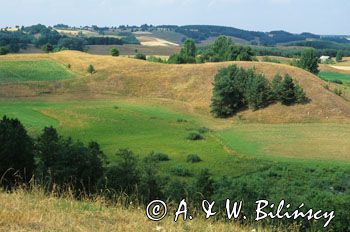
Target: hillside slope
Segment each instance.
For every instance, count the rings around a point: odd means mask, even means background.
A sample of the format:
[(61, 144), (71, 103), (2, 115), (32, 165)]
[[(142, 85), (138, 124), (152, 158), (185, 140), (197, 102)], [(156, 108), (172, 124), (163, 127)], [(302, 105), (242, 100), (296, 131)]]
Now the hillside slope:
[[(48, 59), (55, 60), (63, 64), (70, 64), (73, 71), (78, 74), (80, 78), (54, 85), (49, 83), (51, 93), (64, 93), (79, 94), (86, 93), (90, 96), (110, 94), (122, 96), (130, 96), (146, 98), (164, 98), (189, 103), (195, 108), (201, 109), (208, 113), (212, 91), (212, 82), (215, 75), (220, 68), (233, 64), (246, 68), (255, 68), (257, 72), (263, 73), (271, 80), (276, 73), (284, 74), (288, 73), (303, 87), (311, 102), (305, 105), (297, 105), (288, 107), (277, 104), (255, 112), (248, 111), (242, 112), (241, 118), (252, 121), (279, 122), (322, 121), (350, 120), (350, 103), (323, 87), (325, 82), (308, 72), (288, 65), (271, 63), (255, 62), (233, 62), (177, 65), (169, 65), (119, 57), (90, 55), (85, 53), (70, 51), (65, 51), (58, 53), (48, 54), (14, 55), (1, 57), (0, 60), (25, 60)], [(34, 96), (39, 94), (35, 89), (36, 84), (19, 86), (0, 86), (3, 96), (21, 96), (21, 92), (25, 89), (23, 96)], [(97, 71), (94, 75), (87, 74), (86, 69), (89, 64), (93, 65)], [(21, 91), (16, 91), (18, 87)]]

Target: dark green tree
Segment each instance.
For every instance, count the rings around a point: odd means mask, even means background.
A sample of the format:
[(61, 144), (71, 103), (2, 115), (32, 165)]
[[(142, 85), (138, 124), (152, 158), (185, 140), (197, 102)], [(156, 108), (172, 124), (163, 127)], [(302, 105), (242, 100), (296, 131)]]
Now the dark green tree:
[(316, 75), (319, 73), (318, 64), (318, 58), (316, 54), (314, 49), (307, 49), (303, 51), (301, 58), (298, 62), (298, 66)]
[(110, 52), (111, 55), (114, 56), (119, 56), (119, 50), (116, 48), (112, 48)]
[(184, 45), (181, 51), (181, 55), (183, 55), (185, 57), (193, 57), (193, 59), (196, 55), (196, 47), (195, 42), (191, 39), (187, 39), (184, 43)]
[(276, 101), (281, 101), (282, 97), (283, 88), (282, 83), (283, 78), (282, 77), (280, 74), (276, 74), (272, 81), (272, 98)]
[(253, 109), (251, 110), (256, 110), (267, 106), (271, 101), (272, 93), (269, 81), (262, 75), (251, 75), (248, 79), (247, 81), (245, 93), (245, 98), (248, 104), (249, 108)]
[(73, 142), (71, 138), (66, 139), (59, 135), (53, 127), (44, 129), (42, 134), (37, 138), (36, 149), (38, 163), (38, 167), (36, 171), (38, 182), (43, 184), (50, 191), (54, 184), (62, 188), (63, 191), (66, 187), (71, 187), (78, 193), (82, 191), (86, 193), (96, 192), (97, 182), (103, 176), (104, 170), (104, 163), (105, 157), (99, 146), (96, 142), (90, 142), (86, 148), (82, 142)]
[(337, 62), (341, 62), (343, 59), (343, 52), (342, 51), (338, 51), (336, 55), (336, 60)]
[(244, 99), (245, 85), (247, 73), (244, 69), (238, 68), (235, 64), (226, 68), (221, 69), (217, 75), (215, 76), (213, 86), (214, 84), (211, 106), (211, 110), (214, 115), (218, 117), (227, 117), (231, 116), (241, 109), (245, 104)]
[(306, 94), (299, 84), (295, 84), (295, 93), (296, 103), (300, 104), (304, 104), (308, 102), (309, 100), (307, 96), (306, 95)]
[(131, 150), (125, 149), (120, 149), (116, 155), (118, 160), (116, 165), (109, 167), (106, 171), (105, 178), (101, 181), (100, 186), (114, 192), (123, 192), (127, 194), (131, 194), (135, 192), (136, 189), (140, 182), (141, 177), (140, 173), (139, 164), (139, 159)]
[(296, 102), (295, 89), (295, 83), (294, 85), (293, 80), (287, 73), (282, 82), (281, 101), (282, 104), (286, 105), (290, 105), (295, 103)]
[(5, 188), (9, 188), (16, 184), (20, 184), (22, 182), (27, 183), (31, 179), (33, 174), (34, 166), (33, 144), (32, 139), (28, 136), (27, 132), (24, 127), (18, 119), (10, 119), (5, 116), (0, 121), (0, 176), (1, 180), (0, 184), (4, 186)]
[(6, 47), (0, 47), (0, 55), (5, 55), (9, 53), (9, 49)]

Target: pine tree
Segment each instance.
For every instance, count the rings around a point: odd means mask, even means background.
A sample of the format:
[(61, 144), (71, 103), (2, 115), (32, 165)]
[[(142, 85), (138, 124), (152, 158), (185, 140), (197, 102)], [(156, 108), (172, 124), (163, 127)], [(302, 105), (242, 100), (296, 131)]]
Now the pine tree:
[(265, 107), (270, 103), (271, 99), (271, 89), (270, 84), (266, 78), (262, 75), (256, 75), (249, 78), (246, 85), (245, 98), (248, 104), (249, 108), (250, 108), (254, 110)]
[(282, 88), (281, 103), (285, 105), (290, 105), (295, 103), (296, 101), (295, 90), (295, 86), (291, 77), (287, 74), (286, 74), (282, 83)]

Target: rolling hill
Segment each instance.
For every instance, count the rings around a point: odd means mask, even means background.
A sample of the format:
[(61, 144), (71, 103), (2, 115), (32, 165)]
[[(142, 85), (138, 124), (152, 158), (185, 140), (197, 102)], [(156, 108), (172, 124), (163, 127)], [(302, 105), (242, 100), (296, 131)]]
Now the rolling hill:
[[(302, 86), (311, 100), (310, 104), (287, 107), (277, 104), (255, 112), (249, 111), (242, 112), (240, 117), (250, 121), (281, 122), (324, 121), (345, 120), (350, 117), (350, 104), (343, 98), (324, 88), (325, 82), (310, 73), (288, 65), (259, 62), (234, 62), (179, 65), (169, 65), (119, 57), (89, 55), (85, 53), (69, 51), (50, 54), (34, 54), (12, 55), (1, 57), (1, 60), (53, 60), (65, 65), (71, 64), (71, 70), (77, 74), (75, 79), (54, 84), (50, 81), (46, 86), (42, 84), (38, 86), (36, 82), (32, 82), (13, 85), (9, 84), (0, 86), (1, 90), (1, 97), (37, 96), (44, 92), (53, 94), (68, 93), (75, 95), (101, 96), (108, 95), (130, 96), (144, 98), (163, 98), (188, 103), (194, 108), (209, 113), (213, 77), (220, 68), (233, 64), (246, 68), (255, 68), (257, 72), (264, 73), (270, 80), (277, 73), (283, 74), (288, 72)], [(87, 74), (86, 69), (89, 64), (93, 65), (98, 72), (93, 75)]]

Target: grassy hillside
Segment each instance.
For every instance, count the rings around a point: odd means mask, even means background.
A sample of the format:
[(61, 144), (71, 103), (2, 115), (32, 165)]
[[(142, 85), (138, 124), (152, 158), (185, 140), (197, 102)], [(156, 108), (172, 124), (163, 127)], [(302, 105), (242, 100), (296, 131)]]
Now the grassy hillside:
[(0, 82), (3, 83), (16, 82), (39, 81), (46, 81), (63, 80), (72, 78), (74, 75), (69, 71), (63, 65), (58, 63), (51, 60), (31, 60), (27, 61), (0, 61)]
[[(324, 88), (325, 81), (303, 70), (288, 65), (258, 62), (234, 62), (179, 65), (168, 65), (120, 57), (102, 56), (89, 55), (85, 53), (66, 51), (61, 53), (26, 55), (13, 55), (0, 58), (8, 60), (51, 59), (64, 64), (71, 64), (72, 70), (84, 78), (72, 82), (64, 86), (60, 86), (61, 91), (79, 94), (86, 92), (90, 95), (106, 95), (110, 94), (122, 96), (130, 96), (152, 98), (163, 98), (190, 103), (192, 107), (203, 110), (208, 114), (211, 96), (212, 84), (213, 79), (218, 70), (231, 64), (236, 64), (245, 68), (255, 68), (257, 72), (263, 73), (271, 80), (276, 73), (284, 74), (288, 73), (302, 86), (311, 100), (310, 104), (287, 107), (280, 105), (275, 105), (256, 112), (247, 111), (242, 113), (241, 117), (248, 121), (279, 122), (332, 121), (347, 120), (350, 116), (350, 105), (343, 98)], [(11, 87), (9, 91), (0, 85), (2, 95), (21, 96), (21, 91), (17, 92)], [(20, 90), (27, 96), (28, 88), (32, 89), (32, 95), (37, 95), (42, 89), (38, 91), (33, 87), (21, 86)], [(91, 75), (87, 74), (86, 69), (89, 64), (93, 64), (98, 73)]]

